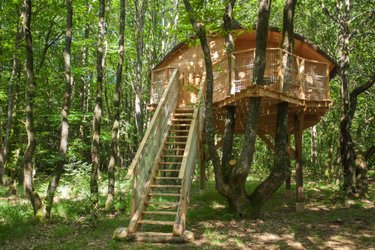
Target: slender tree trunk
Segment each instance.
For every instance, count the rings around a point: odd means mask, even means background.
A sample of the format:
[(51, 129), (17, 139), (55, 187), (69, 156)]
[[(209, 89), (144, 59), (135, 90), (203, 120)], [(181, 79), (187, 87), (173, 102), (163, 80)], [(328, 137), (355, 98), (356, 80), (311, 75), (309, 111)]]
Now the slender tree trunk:
[(16, 50), (13, 55), (12, 64), (12, 71), (10, 79), (9, 78), (8, 97), (7, 122), (5, 135), (4, 142), (4, 161), (6, 165), (6, 163), (8, 159), (9, 151), (9, 144), (10, 138), (13, 122), (14, 111), (16, 95), (15, 86), (16, 85), (18, 84), (16, 80), (17, 78), (19, 81), (19, 75), (21, 70), (18, 55), (19, 51), (19, 47), (22, 39), (22, 29), (21, 27), (17, 29), (17, 30), (15, 42), (15, 50)]
[[(83, 115), (83, 119), (80, 123), (79, 128), (80, 137), (83, 142), (86, 142), (87, 134), (86, 129), (86, 125), (87, 113), (89, 109), (88, 107), (90, 86), (89, 87), (88, 74), (86, 69), (82, 75), (81, 74), (80, 80), (81, 84), (80, 99), (80, 110)], [(86, 43), (89, 37), (90, 33), (90, 26), (87, 22), (85, 25), (84, 32), (84, 38), (85, 44), (82, 50), (81, 61), (81, 66), (85, 68), (87, 67), (87, 60), (89, 51), (88, 47)], [(86, 3), (86, 14), (89, 14), (92, 8), (93, 7), (89, 4), (91, 3)]]
[[(275, 141), (275, 162), (270, 174), (254, 191), (250, 198), (252, 204), (254, 217), (258, 217), (260, 214), (260, 210), (265, 203), (282, 184), (287, 177), (289, 172), (288, 157), (286, 152), (288, 136), (288, 102), (282, 102), (277, 105), (277, 119)], [(296, 0), (286, 0), (285, 2), (283, 24), (283, 37), (281, 47), (291, 53), (293, 52), (294, 40), (293, 21), (295, 10)], [(283, 76), (283, 80), (282, 84), (284, 93), (288, 93), (291, 82), (291, 73), (286, 69), (291, 68), (291, 59), (288, 53), (285, 53), (282, 59)]]
[(72, 0), (66, 0), (67, 18), (66, 39), (65, 43), (65, 47), (63, 55), (64, 59), (64, 66), (65, 70), (64, 74), (65, 84), (65, 91), (64, 95), (62, 108), (61, 113), (61, 134), (59, 150), (59, 160), (56, 164), (55, 172), (50, 183), (48, 187), (46, 201), (46, 209), (45, 218), (49, 219), (51, 214), (51, 210), (53, 205), (53, 199), (60, 180), (61, 176), (63, 172), (66, 159), (66, 154), (68, 149), (68, 145), (69, 125), (68, 118), (71, 96), (71, 91), (73, 79), (71, 69), (71, 53), (73, 16), (73, 11)]
[(137, 0), (134, 0), (135, 6), (135, 10), (136, 20), (135, 25), (136, 31), (135, 29), (136, 35), (136, 69), (135, 92), (135, 119), (137, 131), (137, 144), (139, 144), (143, 136), (144, 119), (143, 110), (143, 102), (142, 93), (143, 95), (142, 86), (143, 59), (144, 37), (144, 29), (145, 13), (147, 8), (148, 0), (141, 1)]
[(34, 211), (34, 215), (38, 217), (41, 211), (42, 207), (42, 203), (40, 198), (38, 194), (34, 192), (33, 183), (33, 159), (34, 153), (36, 146), (36, 140), (34, 132), (33, 107), (36, 89), (36, 85), (34, 77), (33, 47), (32, 38), (31, 26), (32, 10), (32, 0), (24, 0), (23, 11), (22, 9), (23, 25), (23, 30), (25, 39), (26, 49), (26, 63), (25, 67), (26, 71), (26, 81), (25, 104), (25, 128), (27, 133), (28, 143), (24, 155), (23, 167), (24, 179), (24, 187), (26, 191), (28, 197), (32, 205)]
[(3, 144), (2, 127), (2, 121), (1, 116), (2, 118), (2, 111), (0, 107), (0, 185), (6, 186), (5, 171), (4, 162), (5, 164), (4, 149)]
[(119, 39), (118, 60), (116, 76), (116, 90), (114, 96), (114, 119), (112, 129), (111, 154), (108, 166), (108, 193), (106, 203), (106, 209), (112, 209), (113, 207), (115, 188), (115, 167), (120, 164), (119, 159), (119, 154), (118, 150), (119, 138), (120, 114), (121, 95), (122, 75), (123, 70), (124, 48), (125, 16), (126, 13), (125, 8), (125, 0), (120, 0), (120, 18)]
[(104, 53), (103, 42), (105, 31), (105, 0), (100, 0), (99, 13), (98, 33), (97, 50), (97, 83), (96, 100), (96, 104), (94, 109), (93, 122), (92, 141), (91, 156), (92, 164), (90, 184), (91, 201), (95, 209), (97, 208), (99, 195), (98, 191), (98, 173), (100, 165), (100, 136), (101, 128), (102, 106), (103, 85), (104, 73), (104, 62), (103, 57)]

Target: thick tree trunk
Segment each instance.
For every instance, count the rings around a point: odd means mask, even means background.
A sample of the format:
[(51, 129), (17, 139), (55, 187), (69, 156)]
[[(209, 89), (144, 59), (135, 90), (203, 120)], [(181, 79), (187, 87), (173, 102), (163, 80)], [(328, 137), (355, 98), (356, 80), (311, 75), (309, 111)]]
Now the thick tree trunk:
[[(367, 197), (368, 185), (368, 179), (367, 175), (368, 169), (368, 160), (375, 151), (375, 147), (373, 146), (368, 149), (366, 153), (363, 156), (362, 153), (356, 153), (353, 151), (355, 162), (355, 174), (356, 172), (355, 181), (356, 179), (355, 187), (358, 197)], [(357, 106), (358, 96), (370, 88), (375, 84), (375, 72), (368, 81), (364, 84), (354, 89), (350, 94), (350, 104), (349, 115), (352, 121), (354, 117)]]
[(67, 18), (66, 39), (65, 43), (65, 47), (63, 55), (64, 59), (64, 66), (65, 70), (64, 74), (65, 84), (65, 91), (64, 95), (62, 108), (61, 113), (61, 134), (59, 150), (59, 160), (56, 164), (55, 172), (49, 184), (47, 192), (46, 203), (46, 209), (45, 218), (50, 219), (51, 211), (53, 204), (54, 195), (59, 183), (59, 181), (63, 172), (66, 159), (66, 154), (68, 149), (68, 145), (69, 125), (68, 118), (71, 96), (72, 79), (71, 64), (71, 53), (72, 35), (73, 15), (73, 11), (72, 0), (66, 0)]
[(213, 92), (213, 75), (211, 57), (210, 50), (207, 39), (206, 35), (206, 31), (203, 23), (199, 23), (197, 19), (197, 15), (191, 5), (189, 0), (184, 0), (184, 4), (190, 21), (196, 34), (199, 38), (202, 49), (204, 55), (204, 59), (206, 75), (206, 96), (205, 103), (206, 111), (205, 116), (206, 140), (208, 147), (208, 152), (211, 158), (214, 168), (216, 184), (216, 188), (221, 195), (228, 197), (230, 190), (228, 185), (224, 182), (222, 169), (220, 163), (219, 157), (215, 148), (215, 129), (213, 123), (213, 110), (212, 106)]
[(349, 74), (350, 67), (349, 56), (349, 49), (350, 29), (349, 25), (350, 21), (350, 0), (341, 0), (337, 2), (337, 7), (339, 11), (338, 15), (339, 35), (340, 54), (341, 55), (339, 60), (341, 72), (341, 87), (342, 109), (343, 107), (340, 123), (340, 146), (341, 162), (343, 169), (344, 180), (343, 181), (343, 191), (346, 196), (353, 194), (356, 191), (353, 185), (354, 163), (354, 148), (351, 133), (351, 118), (349, 112), (350, 107), (349, 92), (350, 79)]
[[(234, 132), (235, 126), (235, 116), (236, 110), (235, 106), (226, 107), (227, 111), (227, 115), (224, 132), (223, 138), (222, 161), (221, 166), (224, 180), (227, 184), (229, 181), (231, 171), (231, 167), (229, 166), (229, 162), (232, 158)], [(234, 0), (228, 0), (223, 18), (224, 23), (223, 24), (225, 34), (226, 48), (227, 55), (228, 59), (228, 85), (229, 87), (227, 91), (229, 95), (231, 92), (232, 75), (231, 71), (232, 67), (235, 62), (232, 60), (234, 49), (234, 40), (232, 34), (232, 23), (233, 17), (232, 15), (234, 6), (236, 1)]]
[(36, 140), (34, 132), (33, 107), (36, 89), (36, 85), (34, 77), (33, 47), (32, 38), (31, 26), (32, 10), (32, 0), (24, 0), (23, 11), (22, 9), (23, 25), (23, 30), (25, 39), (26, 51), (26, 63), (25, 67), (26, 71), (26, 81), (25, 104), (25, 128), (27, 133), (28, 143), (24, 155), (23, 167), (24, 179), (24, 187), (26, 191), (28, 197), (33, 207), (34, 212), (34, 216), (38, 217), (40, 212), (42, 212), (42, 203), (40, 198), (38, 194), (34, 192), (33, 183), (33, 159), (34, 153), (36, 146)]
[(119, 160), (118, 143), (119, 137), (120, 115), (121, 92), (122, 78), (123, 67), (124, 51), (124, 43), (125, 21), (125, 0), (120, 0), (120, 18), (119, 39), (118, 60), (116, 76), (116, 90), (114, 96), (114, 119), (112, 129), (111, 154), (108, 166), (108, 193), (106, 203), (106, 209), (111, 209), (113, 208), (115, 188), (115, 167), (120, 164)]
[[(260, 214), (260, 210), (265, 203), (282, 184), (287, 177), (289, 172), (288, 157), (286, 151), (288, 143), (287, 144), (288, 136), (288, 102), (282, 102), (277, 105), (277, 119), (275, 141), (275, 162), (270, 174), (254, 191), (250, 197), (250, 202), (251, 200), (253, 210), (252, 211), (254, 217), (258, 217)], [(293, 43), (294, 39), (293, 34), (293, 22), (296, 0), (286, 0), (284, 9), (283, 30), (283, 38), (281, 48), (291, 53), (293, 52)], [(282, 60), (283, 75), (282, 80), (283, 92), (287, 93), (289, 91), (289, 87), (291, 83), (291, 73), (286, 69), (291, 68), (291, 60), (289, 54), (285, 53)]]
[[(250, 97), (248, 101), (249, 112), (248, 115), (244, 141), (238, 165), (232, 173), (231, 179), (231, 183), (238, 183), (239, 188), (245, 189), (246, 179), (249, 173), (255, 150), (255, 144), (259, 121), (261, 97)], [(271, 10), (271, 0), (259, 0), (259, 7), (256, 31), (256, 52), (254, 69), (253, 82), (255, 84), (263, 85), (264, 74), (266, 63), (266, 53), (268, 34), (269, 22), (269, 18)], [(245, 200), (239, 199), (243, 202), (237, 207), (237, 211), (245, 212)]]
[(96, 67), (97, 69), (97, 80), (96, 101), (93, 118), (92, 144), (91, 151), (91, 155), (92, 167), (91, 172), (90, 183), (91, 201), (94, 208), (97, 208), (99, 195), (98, 191), (98, 173), (100, 165), (100, 138), (101, 128), (102, 106), (103, 85), (104, 75), (104, 62), (103, 57), (104, 53), (103, 42), (105, 31), (105, 0), (100, 0), (99, 13), (98, 31), (97, 50), (97, 63)]

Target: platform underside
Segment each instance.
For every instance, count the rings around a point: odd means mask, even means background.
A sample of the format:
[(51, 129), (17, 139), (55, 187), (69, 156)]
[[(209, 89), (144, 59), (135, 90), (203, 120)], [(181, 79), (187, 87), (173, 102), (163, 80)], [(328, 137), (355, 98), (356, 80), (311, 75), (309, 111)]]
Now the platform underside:
[(245, 133), (247, 117), (249, 110), (248, 102), (250, 97), (261, 97), (261, 109), (258, 134), (269, 134), (274, 135), (276, 130), (276, 126), (277, 104), (283, 102), (288, 102), (288, 127), (292, 130), (295, 117), (299, 114), (304, 113), (304, 119), (303, 128), (305, 129), (317, 124), (320, 120), (329, 110), (332, 106), (332, 101), (328, 99), (322, 101), (304, 100), (293, 97), (287, 94), (283, 94), (263, 86), (252, 86), (247, 89), (240, 92), (234, 95), (229, 96), (222, 101), (214, 103), (213, 107), (216, 130), (221, 133), (224, 131), (226, 115), (226, 106), (236, 106), (235, 131), (237, 133)]

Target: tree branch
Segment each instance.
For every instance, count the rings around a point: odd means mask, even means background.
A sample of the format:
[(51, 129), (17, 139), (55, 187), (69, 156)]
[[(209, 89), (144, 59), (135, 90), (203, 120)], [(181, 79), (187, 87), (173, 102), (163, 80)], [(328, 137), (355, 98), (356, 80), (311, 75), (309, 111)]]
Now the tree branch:
[(371, 78), (364, 84), (360, 86), (355, 88), (350, 94), (350, 107), (349, 114), (351, 118), (352, 120), (353, 118), (356, 110), (358, 99), (357, 101), (358, 96), (373, 86), (375, 82), (375, 72), (374, 72)]
[(336, 22), (338, 22), (338, 19), (334, 16), (332, 15), (328, 9), (324, 4), (322, 0), (319, 0), (319, 3), (324, 13), (331, 19)]

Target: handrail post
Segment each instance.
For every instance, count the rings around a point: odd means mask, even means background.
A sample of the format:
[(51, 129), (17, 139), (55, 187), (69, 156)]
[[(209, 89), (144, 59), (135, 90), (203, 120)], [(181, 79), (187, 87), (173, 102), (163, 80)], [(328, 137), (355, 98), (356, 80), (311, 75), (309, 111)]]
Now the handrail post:
[(285, 58), (286, 60), (284, 63), (283, 50), (281, 49), (279, 49), (279, 59), (278, 61), (280, 65), (280, 69), (278, 73), (280, 75), (280, 79), (278, 89), (280, 93), (283, 93), (284, 84), (284, 75), (287, 69), (287, 58)]
[(326, 74), (325, 89), (326, 95), (325, 94), (326, 99), (329, 99), (327, 100), (331, 99), (330, 95), (329, 80), (330, 82), (329, 71), (329, 66), (330, 65), (326, 64)]
[(301, 62), (299, 68), (299, 73), (301, 77), (300, 76), (301, 82), (301, 87), (302, 95), (302, 99), (305, 99), (306, 98), (305, 91), (305, 78), (306, 80), (305, 71), (305, 60), (303, 59), (301, 59)]

